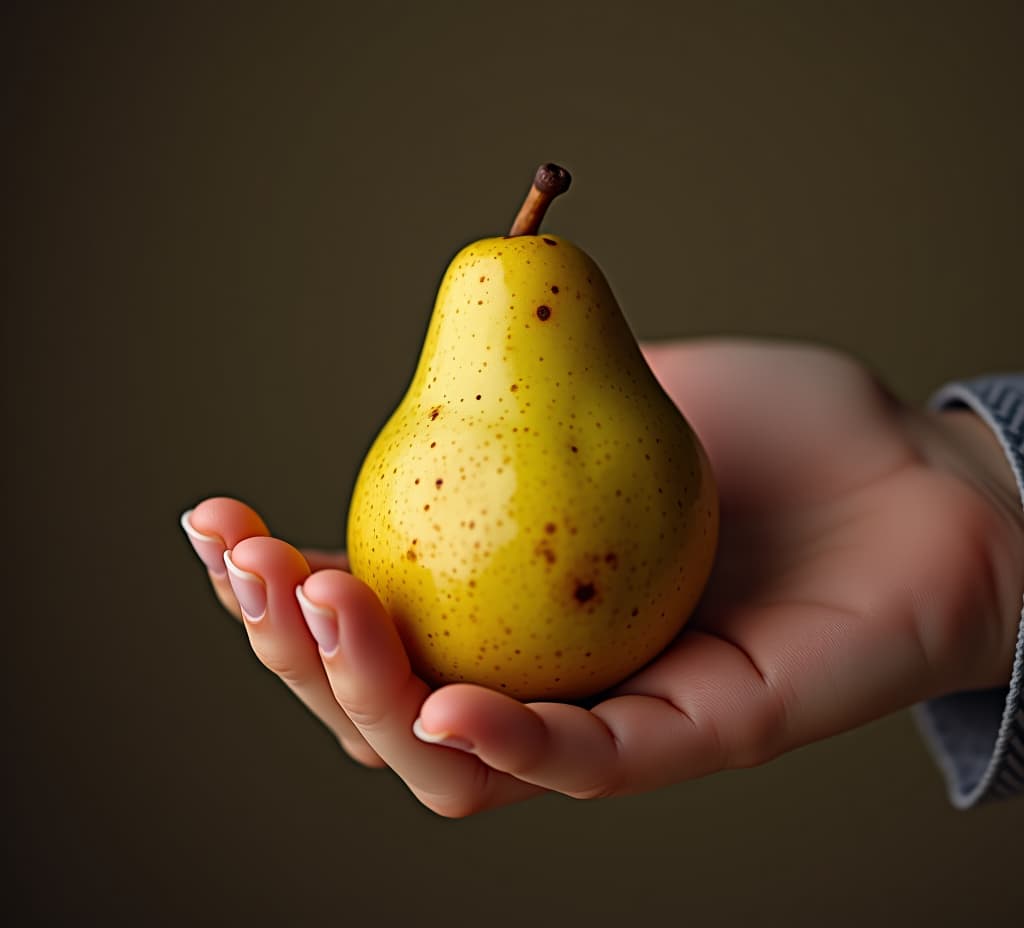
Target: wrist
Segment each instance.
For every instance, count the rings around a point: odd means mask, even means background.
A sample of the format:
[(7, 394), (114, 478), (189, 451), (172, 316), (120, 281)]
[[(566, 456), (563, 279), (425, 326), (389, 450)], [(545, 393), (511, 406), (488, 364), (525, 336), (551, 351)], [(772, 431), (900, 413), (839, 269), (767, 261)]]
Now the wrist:
[(1001, 633), (994, 644), (987, 677), (988, 686), (1001, 686), (1009, 680), (1020, 626), (1022, 602), (1024, 598), (1024, 505), (1010, 461), (994, 430), (977, 413), (962, 407), (952, 407), (940, 411), (925, 413), (930, 425), (931, 438), (926, 443), (926, 456), (932, 466), (956, 477), (973, 491), (983, 504), (984, 518), (980, 520), (983, 543), (983, 562), (990, 575), (982, 580), (988, 588), (987, 598), (998, 614)]
[(974, 412), (962, 407), (952, 407), (930, 414), (935, 418), (953, 450), (960, 465), (960, 475), (974, 484), (1000, 512), (1018, 535), (1024, 534), (1024, 503), (1008, 458), (993, 429)]

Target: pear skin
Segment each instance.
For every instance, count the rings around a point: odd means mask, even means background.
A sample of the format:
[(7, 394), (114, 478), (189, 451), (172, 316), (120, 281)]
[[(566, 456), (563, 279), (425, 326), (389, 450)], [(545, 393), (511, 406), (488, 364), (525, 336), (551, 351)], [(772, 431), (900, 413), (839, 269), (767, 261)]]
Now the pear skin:
[(710, 574), (718, 535), (718, 501), (712, 474), (700, 441), (652, 374), (600, 268), (582, 250), (556, 235), (485, 238), (457, 254), (443, 278), (417, 370), (404, 398), (373, 444), (358, 477), (349, 514), (348, 547), (352, 571), (372, 588), (393, 618), (416, 672), (435, 685), (467, 680), (524, 699), (581, 699), (620, 682), (663, 650), (690, 616)]

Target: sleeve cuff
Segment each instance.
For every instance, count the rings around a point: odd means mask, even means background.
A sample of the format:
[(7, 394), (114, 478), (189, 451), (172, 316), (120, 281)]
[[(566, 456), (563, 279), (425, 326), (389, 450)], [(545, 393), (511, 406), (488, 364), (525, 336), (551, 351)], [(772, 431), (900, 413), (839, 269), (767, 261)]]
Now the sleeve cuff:
[[(951, 802), (961, 810), (992, 800), (1003, 799), (1024, 793), (1024, 602), (1022, 610), (1011, 677), (1006, 687), (992, 690), (956, 693), (915, 706), (914, 716), (933, 755), (945, 777)], [(989, 425), (997, 436), (1014, 473), (1024, 509), (1024, 375), (1005, 374), (948, 384), (938, 391), (928, 405), (937, 410), (959, 406), (971, 409)]]

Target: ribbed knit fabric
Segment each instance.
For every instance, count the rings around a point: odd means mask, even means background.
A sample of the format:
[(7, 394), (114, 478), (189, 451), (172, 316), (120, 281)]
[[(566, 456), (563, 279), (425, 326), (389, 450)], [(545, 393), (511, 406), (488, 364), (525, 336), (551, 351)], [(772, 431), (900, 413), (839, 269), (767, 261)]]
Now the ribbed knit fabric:
[[(951, 802), (962, 810), (984, 802), (1024, 793), (1024, 606), (1023, 602), (1013, 666), (1006, 688), (953, 694), (915, 706), (914, 715), (932, 752), (945, 776)], [(988, 376), (944, 386), (929, 402), (933, 410), (963, 407), (973, 410), (994, 430), (1012, 467), (1024, 509), (1024, 374)]]

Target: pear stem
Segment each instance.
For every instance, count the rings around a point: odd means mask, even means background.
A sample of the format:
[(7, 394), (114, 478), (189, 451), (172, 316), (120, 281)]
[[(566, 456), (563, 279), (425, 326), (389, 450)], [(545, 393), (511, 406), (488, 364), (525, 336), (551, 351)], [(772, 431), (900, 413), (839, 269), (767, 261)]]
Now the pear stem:
[(566, 169), (556, 164), (549, 163), (540, 166), (537, 170), (531, 187), (519, 211), (507, 237), (538, 234), (540, 224), (549, 206), (554, 199), (569, 188), (571, 176)]

